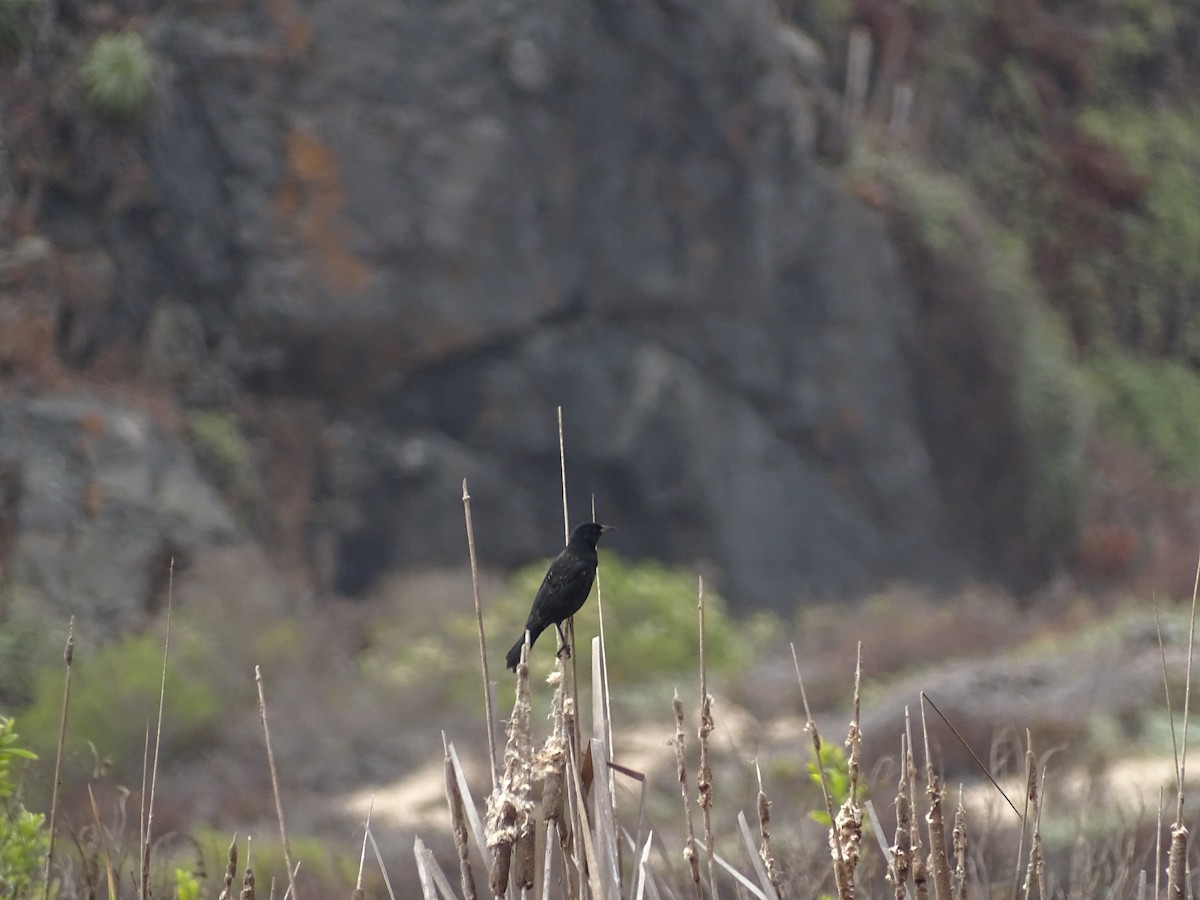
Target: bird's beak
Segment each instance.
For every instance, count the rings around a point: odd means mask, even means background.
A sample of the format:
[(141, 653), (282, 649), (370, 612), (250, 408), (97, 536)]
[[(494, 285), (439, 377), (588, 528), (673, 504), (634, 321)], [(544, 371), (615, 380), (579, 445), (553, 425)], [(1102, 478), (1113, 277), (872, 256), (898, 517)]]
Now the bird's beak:
[(616, 530), (615, 526), (604, 525), (600, 524), (601, 534)]

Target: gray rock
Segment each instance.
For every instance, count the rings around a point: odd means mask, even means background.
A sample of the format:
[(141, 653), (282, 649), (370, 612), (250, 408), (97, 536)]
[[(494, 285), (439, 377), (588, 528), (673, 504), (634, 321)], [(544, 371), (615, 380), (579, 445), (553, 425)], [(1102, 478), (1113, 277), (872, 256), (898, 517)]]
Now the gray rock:
[(0, 512), (5, 536), (3, 567), (8, 582), (43, 595), (63, 619), (70, 615), (108, 634), (137, 626), (166, 599), (161, 593), (171, 556), (182, 565), (193, 550), (233, 540), (238, 531), (217, 494), (200, 478), (187, 451), (169, 438), (147, 416), (125, 405), (79, 395), (0, 402), (0, 468), (3, 472), (4, 495)]
[[(326, 433), (311, 436), (315, 474), (311, 521), (276, 531), (310, 536), (316, 576), (328, 589), (357, 594), (388, 568), (464, 561), (460, 479), (470, 477), (484, 561), (512, 565), (551, 553), (559, 538), (555, 405), (565, 407), (574, 519), (584, 517), (593, 490), (603, 518), (621, 527), (611, 546), (630, 555), (716, 565), (731, 599), (785, 607), (809, 594), (857, 591), (889, 578), (948, 579), (961, 574), (960, 533), (947, 527), (943, 485), (933, 470), (911, 350), (919, 339), (882, 218), (846, 193), (818, 160), (843, 152), (816, 48), (781, 24), (769, 0), (537, 0), (420, 2), (317, 0), (309, 4), (161, 6), (146, 28), (166, 73), (160, 114), (144, 135), (145, 206), (113, 228), (75, 239), (103, 243), (116, 265), (115, 299), (95, 306), (113, 327), (88, 332), (142, 338), (142, 371), (159, 373), (192, 402), (214, 404), (238, 386), (256, 396), (241, 408), (286, 410), (288, 402), (323, 403)], [(203, 486), (164, 444), (145, 437), (142, 452), (120, 442), (99, 483), (124, 498), (139, 560), (162, 535), (189, 529), (198, 541), (229, 531)], [(45, 457), (31, 461), (51, 547), (56, 528), (78, 527), (83, 464), (47, 437)], [(115, 215), (80, 216), (64, 201), (46, 214), (60, 235)]]

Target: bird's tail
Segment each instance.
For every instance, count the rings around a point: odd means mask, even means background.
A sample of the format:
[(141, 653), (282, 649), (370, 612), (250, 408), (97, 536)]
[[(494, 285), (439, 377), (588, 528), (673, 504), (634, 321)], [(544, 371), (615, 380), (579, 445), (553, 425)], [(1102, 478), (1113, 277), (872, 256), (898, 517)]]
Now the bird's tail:
[[(506, 665), (509, 670), (515, 671), (520, 661), (522, 649), (525, 642), (525, 631), (521, 636), (507, 653), (506, 658)], [(528, 629), (531, 648), (542, 630), (541, 628)]]

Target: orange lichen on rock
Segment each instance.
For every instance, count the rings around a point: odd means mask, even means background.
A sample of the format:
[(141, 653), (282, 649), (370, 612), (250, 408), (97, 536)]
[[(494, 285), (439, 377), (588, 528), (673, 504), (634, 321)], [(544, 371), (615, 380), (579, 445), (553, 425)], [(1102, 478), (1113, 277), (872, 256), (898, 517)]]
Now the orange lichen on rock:
[(334, 152), (314, 136), (301, 130), (292, 130), (286, 138), (287, 174), (276, 196), (276, 210), (281, 220), (291, 223), (310, 252), (310, 258), (321, 287), (330, 295), (336, 297), (353, 296), (365, 288), (370, 278), (370, 268), (349, 246), (353, 237), (352, 229), (339, 219), (346, 200), (339, 165)]

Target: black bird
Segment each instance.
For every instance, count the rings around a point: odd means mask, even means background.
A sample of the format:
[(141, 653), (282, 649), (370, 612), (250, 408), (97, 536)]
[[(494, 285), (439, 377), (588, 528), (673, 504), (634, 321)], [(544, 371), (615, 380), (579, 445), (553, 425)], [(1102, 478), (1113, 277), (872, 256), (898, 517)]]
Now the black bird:
[[(565, 548), (551, 564), (534, 600), (525, 625), (531, 646), (547, 627), (554, 624), (563, 643), (559, 653), (570, 652), (560, 624), (579, 610), (588, 597), (595, 578), (598, 561), (596, 546), (601, 535), (613, 528), (594, 522), (586, 522), (575, 527)], [(525, 638), (523, 633), (506, 655), (507, 668), (515, 671), (519, 662)]]

